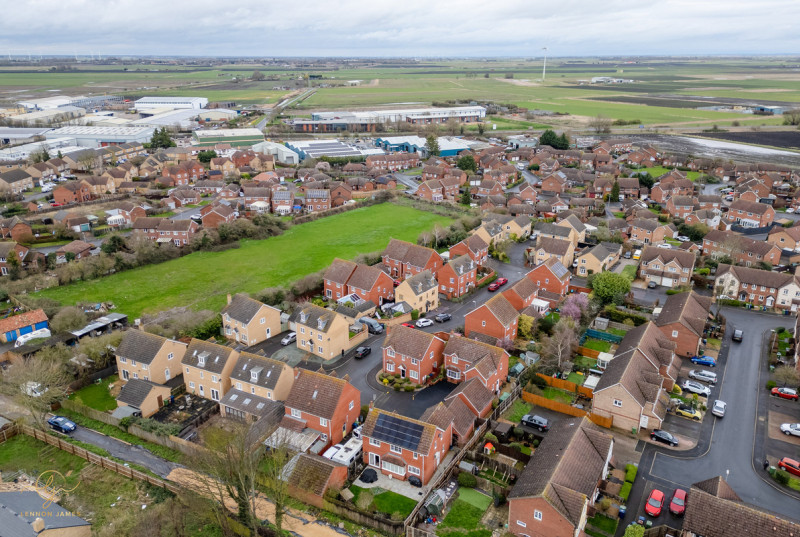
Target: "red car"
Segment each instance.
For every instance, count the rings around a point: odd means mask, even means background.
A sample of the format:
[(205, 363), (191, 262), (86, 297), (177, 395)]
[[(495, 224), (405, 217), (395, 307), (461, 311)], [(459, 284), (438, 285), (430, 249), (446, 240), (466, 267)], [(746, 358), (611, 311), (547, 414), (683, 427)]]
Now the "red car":
[(501, 278), (503, 277), (499, 278), (494, 282), (498, 284), (498, 286), (501, 286), (507, 283), (509, 281), (505, 278)]
[(771, 394), (774, 396), (786, 399), (797, 401), (798, 399), (798, 394), (796, 390), (788, 388), (781, 387), (781, 388), (776, 387), (771, 390)]
[(789, 473), (800, 476), (800, 463), (796, 460), (785, 457), (778, 462), (778, 468), (784, 470)]
[(673, 515), (680, 516), (684, 514), (687, 495), (686, 491), (680, 489), (676, 489), (673, 495), (671, 502), (669, 506), (669, 510)]
[(402, 283), (401, 280), (393, 280), (393, 285), (396, 287), (400, 285)]
[(410, 322), (405, 322), (407, 323), (402, 323), (402, 326), (410, 328), (415, 328), (415, 326), (414, 324)]
[(661, 513), (665, 497), (664, 493), (657, 489), (654, 489), (651, 493), (648, 499), (645, 507), (645, 511), (647, 515), (654, 517), (658, 517)]
[(491, 292), (497, 291), (500, 287), (500, 284), (497, 282), (493, 282), (488, 286), (488, 290)]

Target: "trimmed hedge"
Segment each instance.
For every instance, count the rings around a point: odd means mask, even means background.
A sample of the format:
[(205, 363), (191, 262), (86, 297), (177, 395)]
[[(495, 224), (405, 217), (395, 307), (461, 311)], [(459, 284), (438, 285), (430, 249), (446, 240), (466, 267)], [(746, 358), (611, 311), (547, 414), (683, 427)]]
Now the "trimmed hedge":
[(475, 476), (467, 472), (460, 472), (457, 479), (459, 486), (470, 488), (474, 488), (477, 484), (477, 480)]
[(633, 483), (634, 482), (638, 472), (638, 468), (632, 464), (627, 464), (625, 468), (625, 481), (629, 483)]
[(631, 491), (632, 485), (632, 483), (626, 481), (621, 488), (619, 495), (622, 500), (627, 502), (629, 496)]
[(627, 319), (631, 320), (636, 327), (646, 323), (648, 319), (642, 316), (637, 315), (621, 311), (617, 309), (613, 305), (609, 305), (603, 310), (607, 317), (616, 322), (623, 323)]

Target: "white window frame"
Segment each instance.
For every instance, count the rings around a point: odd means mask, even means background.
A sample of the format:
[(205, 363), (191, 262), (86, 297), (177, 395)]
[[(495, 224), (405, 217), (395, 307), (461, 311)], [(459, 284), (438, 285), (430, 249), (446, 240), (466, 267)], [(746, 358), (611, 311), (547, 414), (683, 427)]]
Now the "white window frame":
[(328, 420), (325, 418), (320, 418), (320, 426), (326, 427), (328, 424)]
[(297, 409), (291, 408), (290, 411), (291, 416), (294, 418), (298, 418), (298, 419), (302, 418), (302, 413), (301, 411)]
[(616, 407), (621, 408), (622, 406), (622, 401), (618, 399), (614, 399), (613, 401), (613, 405)]
[(390, 450), (392, 453), (401, 454), (402, 454), (402, 447), (396, 446), (392, 444), (390, 444)]
[(372, 446), (376, 447), (380, 447), (381, 446), (381, 442), (371, 437), (369, 439), (369, 444)]
[(421, 474), (420, 469), (414, 466), (410, 466), (406, 467), (408, 468), (408, 473), (412, 475), (420, 476)]
[(534, 519), (538, 521), (542, 521), (543, 517), (542, 512), (538, 510), (534, 510)]

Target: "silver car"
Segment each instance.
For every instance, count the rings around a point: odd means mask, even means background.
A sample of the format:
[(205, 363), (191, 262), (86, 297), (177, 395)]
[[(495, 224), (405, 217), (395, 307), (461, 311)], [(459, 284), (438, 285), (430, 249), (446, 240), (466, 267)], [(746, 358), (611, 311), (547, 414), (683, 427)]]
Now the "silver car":
[(800, 436), (800, 423), (785, 423), (781, 425), (781, 430), (784, 434), (789, 435)]
[(683, 390), (696, 394), (707, 397), (710, 395), (710, 388), (699, 383), (695, 381), (687, 380), (682, 385)]
[(715, 384), (717, 381), (717, 377), (716, 373), (704, 370), (694, 370), (694, 369), (690, 371), (688, 376), (693, 379), (711, 384)]
[(715, 400), (711, 409), (712, 414), (718, 417), (724, 417), (727, 405), (724, 401), (719, 400)]

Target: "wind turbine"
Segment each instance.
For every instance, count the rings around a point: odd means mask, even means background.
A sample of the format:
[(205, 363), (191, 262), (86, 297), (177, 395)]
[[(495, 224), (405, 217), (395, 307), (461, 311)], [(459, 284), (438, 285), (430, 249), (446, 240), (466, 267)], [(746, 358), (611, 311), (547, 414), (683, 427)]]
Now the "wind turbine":
[(542, 82), (546, 81), (545, 80), (546, 70), (546, 64), (547, 54), (548, 48), (546, 47), (541, 48), (544, 52), (544, 58), (543, 69)]

